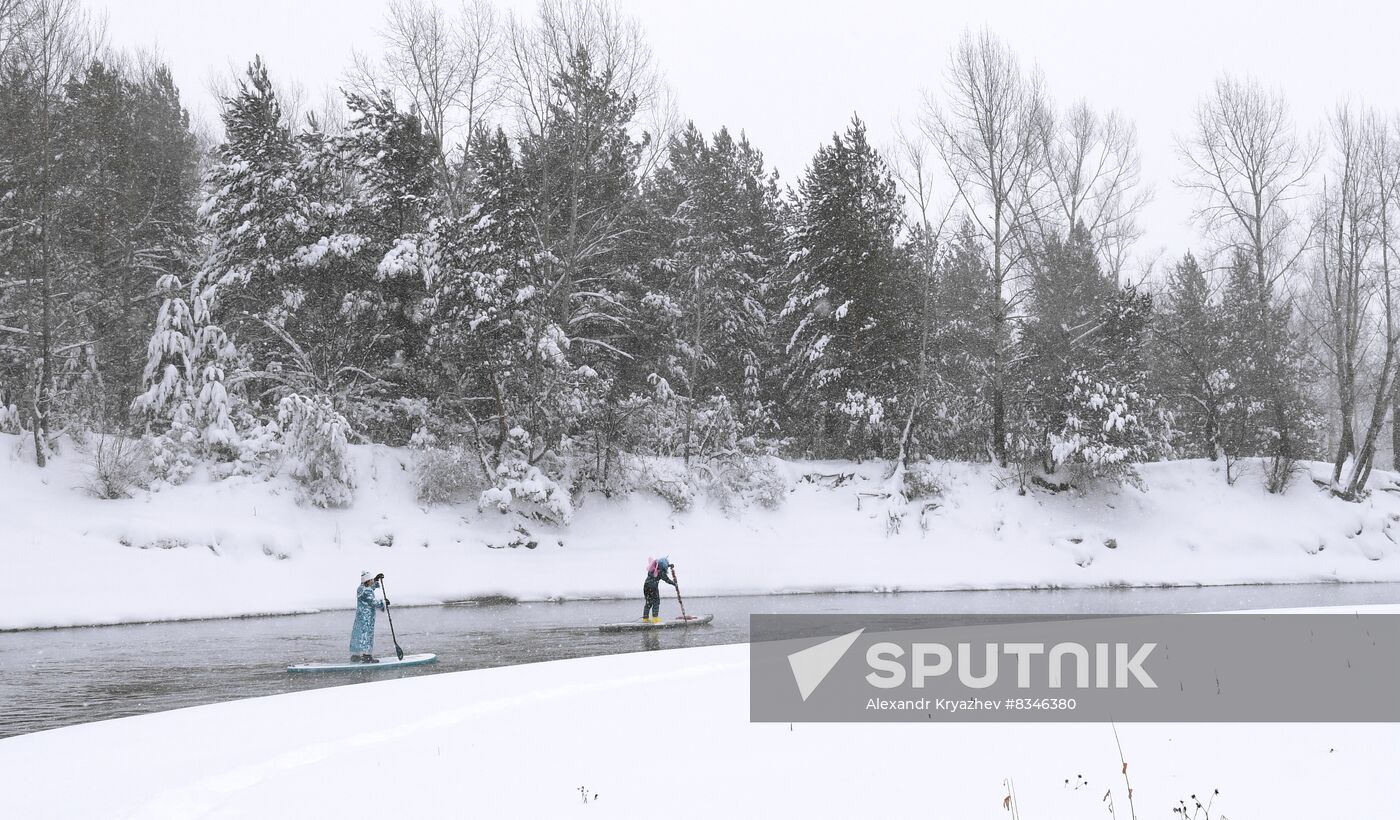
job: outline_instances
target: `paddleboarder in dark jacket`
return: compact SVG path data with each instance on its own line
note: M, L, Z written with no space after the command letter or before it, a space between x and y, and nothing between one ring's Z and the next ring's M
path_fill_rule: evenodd
M643 622L650 623L662 623L659 614L660 600L659 583L663 581L673 586L677 586L670 574L672 565L667 557L650 560L643 588L645 600Z
M389 602L376 600L375 591L384 575L365 572L361 574L361 583L357 590L357 605L350 644L351 658L352 662L377 663L378 659L372 657L372 650L376 617L376 609L382 611Z

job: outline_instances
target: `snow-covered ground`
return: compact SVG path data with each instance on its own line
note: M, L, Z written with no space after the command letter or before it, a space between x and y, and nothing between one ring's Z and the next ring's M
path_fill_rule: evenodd
M99 500L84 491L86 460L73 452L43 471L17 456L18 439L0 434L0 563L12 581L0 605L0 629L348 608L361 570L383 571L395 604L423 604L490 595L529 599L637 596L647 557L670 554L688 595L1022 587L1400 580L1400 494L1378 490L1359 504L1330 498L1303 475L1282 498L1265 493L1256 474L1229 486L1208 462L1170 462L1142 467L1147 491L1124 487L1085 494L1036 492L1019 496L1009 476L986 465L946 464L937 467L944 490L935 509L909 504L899 534L886 536L887 501L861 494L880 490L885 466L877 463L784 463L791 489L779 510L755 508L731 517L706 504L680 514L649 493L620 500L589 496L567 529L528 523L537 548L506 546L519 519L465 505L424 506L414 495L411 451L354 447L360 484L352 508L335 511L301 508L282 479L201 480L124 500ZM802 479L812 474L853 474L853 479L833 489ZM1391 473L1377 473L1373 486L1393 484Z
M1393 777L1400 754L1400 724L1118 724L1069 724L751 724L748 719L748 648L741 645L587 658L337 687L88 724L0 740L1 814L19 818L129 818L179 820L279 817L806 817L1109 818L1109 798L1120 818L1130 816L1119 746L1126 761L1136 817L1169 818L1180 800L1215 795L1210 818L1394 817ZM1014 784L1017 816L1003 810L1008 781Z

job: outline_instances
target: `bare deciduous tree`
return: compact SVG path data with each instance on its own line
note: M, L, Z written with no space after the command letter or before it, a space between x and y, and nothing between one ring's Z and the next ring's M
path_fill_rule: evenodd
M497 110L506 90L499 77L503 40L502 25L490 0L463 0L453 15L431 0L391 0L381 34L386 48L381 60L355 53L348 80L351 87L370 97L385 89L397 94L422 118L425 129L439 147L439 176L450 205L455 209L458 200L450 156L456 151L459 133L463 142Z
M1197 193L1199 205L1193 217L1216 242L1218 251L1230 260L1246 259L1258 294L1270 303L1263 306L1266 311L1289 315L1299 259L1310 244L1311 232L1300 228L1297 212L1319 152L1314 144L1298 138L1286 101L1279 94L1267 92L1255 81L1222 76L1196 110L1194 131L1189 138L1178 138L1178 152L1188 171L1177 183ZM1272 492L1283 489L1301 452L1289 406L1292 377L1276 362L1261 363L1263 397L1275 438L1271 446L1272 465L1268 484ZM1257 329L1265 356L1282 356L1289 343L1282 325L1266 320Z
M32 14L32 4L26 0L0 0L0 65L8 67L16 46L20 41L31 20Z
M1400 198L1400 143L1395 122L1377 121L1373 127L1373 149L1370 155L1370 184L1375 193L1375 227L1379 257L1376 261L1375 287L1378 291L1380 316L1376 333L1379 337L1381 364L1375 379L1370 419L1358 448L1351 475L1343 492L1345 497L1356 498L1364 489L1374 463L1375 449L1388 409L1393 409L1393 399L1400 372L1400 320L1397 316L1396 289L1392 268L1395 254L1392 212Z
M935 185L939 170L933 147L921 134L911 133L901 122L895 125L895 144L889 152L891 172L905 193L906 200L912 207L911 224L906 224L905 230L913 240L917 293L913 297L917 306L918 350L917 368L908 403L909 408L900 440L895 469L900 470L907 461L914 422L933 389L931 367L931 339L934 329L934 311L938 258L944 229L955 201L936 214Z
M639 111L646 111L665 97L664 87L642 28L637 21L622 14L614 4L605 0L541 0L534 18L511 17L506 29L504 52L508 66L503 73L508 99L522 119L524 128L538 132L547 126L550 105L558 99L552 79L565 71L574 55L581 49L587 51L598 74L609 78L615 90L623 97L636 96Z
M1339 414L1339 437L1332 478L1334 487L1339 484L1345 463L1357 453L1354 431L1359 371L1365 367L1363 346L1370 342L1371 312L1376 283L1371 275L1371 256L1378 240L1377 190L1370 183L1376 144L1375 121L1348 103L1339 105L1329 121L1333 156L1319 198L1316 233L1320 241L1309 308L1305 313L1324 352L1320 362L1334 377Z
M1392 266L1392 213L1400 183L1400 164L1393 127L1374 114L1345 103L1338 106L1330 120L1333 159L1319 202L1318 232L1320 239L1314 280L1313 321L1320 346L1325 352L1323 364L1333 374L1339 414L1339 439L1332 476L1333 493L1352 500L1363 494L1372 467L1377 441L1392 401L1400 347L1400 325L1397 321ZM1371 396L1360 438L1355 434L1367 390Z
M1192 136L1178 139L1178 152L1188 171L1177 183L1197 193L1200 204L1193 215L1198 224L1216 239L1222 251L1248 253L1261 280L1275 287L1285 283L1308 244L1308 235L1299 236L1296 210L1319 154L1316 146L1298 138L1287 104L1281 95L1270 93L1252 79L1239 80L1225 76L1216 81L1214 92L1197 106Z
M1117 276L1123 271L1130 248L1143 234L1136 217L1151 198L1151 191L1141 185L1141 171L1135 126L1117 113L1100 114L1082 100L1072 106L1058 119L1045 118L1044 149L1048 178L1046 194L1049 223L1062 233L1082 222L1107 273Z
M505 47L510 69L505 72L510 101L519 115L524 133L541 144L551 141L552 108L567 104L562 95L567 91L555 80L567 74L576 55L586 52L593 72L619 100L635 100L637 118L649 117L659 108L673 110L640 25L605 0L541 0L535 20L510 19ZM579 200L561 210L570 214L566 225L539 224L539 242L558 258L562 285L592 258L610 251L626 229L626 218L636 197L620 197L608 207ZM604 134L590 130L589 135L568 146L568 156L538 166L538 189L566 191L569 198L581 196L582 184L594 162L592 156ZM648 132L649 140L635 173L634 184L640 184L655 168L662 155L654 147L669 140L669 132Z
M1035 203L1044 185L1046 104L1039 74L1026 74L1006 44L985 29L978 34L966 33L952 51L947 71L947 99L941 103L927 94L921 128L937 148L962 204L987 245L996 299L988 320L995 346L990 377L992 423L990 450L995 461L1006 464L1007 451L1005 369L1012 337L1011 320L1018 295L1015 281L1024 260L1035 221Z

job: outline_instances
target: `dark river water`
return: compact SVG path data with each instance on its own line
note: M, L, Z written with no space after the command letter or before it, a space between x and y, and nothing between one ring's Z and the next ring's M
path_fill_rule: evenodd
M383 679L595 655L747 642L750 613L1141 614L1357 604L1400 603L1400 583L1181 588L981 591L881 594L825 594L686 599L689 614L715 614L712 625L652 632L600 633L598 625L639 618L641 601L591 601L394 608L397 639L406 652L435 652L440 658L435 665L377 672L292 675L284 667L297 662L345 659L353 612L340 611L303 615L10 632L0 632L0 738L80 723L237 699ZM375 654L392 658L394 651L385 617L379 615ZM674 600L665 602L664 618L678 615Z

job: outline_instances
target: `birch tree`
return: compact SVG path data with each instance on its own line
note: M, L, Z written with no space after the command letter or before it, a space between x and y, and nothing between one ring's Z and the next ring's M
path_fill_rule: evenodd
M1372 119L1346 102L1338 106L1329 121L1332 155L1319 199L1318 233L1319 247L1313 290L1315 336L1324 350L1322 361L1333 377L1338 411L1338 441L1332 475L1333 488L1338 488L1344 467L1357 453L1355 429L1359 372L1363 369L1376 284L1369 269L1378 240L1378 192L1369 184L1376 136Z
M1380 322L1381 367L1375 382L1370 415L1347 486L1343 491L1343 497L1355 498L1363 492L1374 463L1376 444L1383 425L1388 406L1393 410L1393 393L1400 374L1400 322L1397 318L1396 294L1393 267L1395 259L1394 236L1394 209L1400 196L1400 140L1397 136L1395 122L1379 122L1375 127L1375 143L1370 157L1372 186L1375 192L1379 257L1377 264Z
M1339 413L1339 440L1333 463L1332 490L1342 498L1355 499L1364 493L1374 459L1376 444L1393 396L1400 331L1397 327L1392 276L1393 239L1391 226L1398 182L1396 144L1392 125L1369 111L1347 103L1339 105L1330 120L1332 159L1320 203L1319 229L1320 239L1314 286L1317 334L1333 377Z

